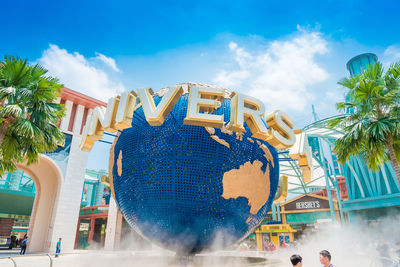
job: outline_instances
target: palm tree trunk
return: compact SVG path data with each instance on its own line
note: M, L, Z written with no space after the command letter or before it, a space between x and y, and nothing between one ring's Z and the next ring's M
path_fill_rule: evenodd
M0 148L2 145L3 141L6 134L9 123L7 120L3 120L3 121L0 131Z
M397 158L393 147L392 140L388 140L388 149L390 158L395 172L395 175L397 179L399 186L400 184L400 168L399 163Z

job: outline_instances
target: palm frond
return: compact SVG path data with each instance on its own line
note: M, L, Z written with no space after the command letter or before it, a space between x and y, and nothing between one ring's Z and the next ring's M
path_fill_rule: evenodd
M393 140L393 146L397 155L400 155L400 63L392 64L385 74L382 64L378 62L369 66L356 76L342 79L339 84L349 89L346 102L338 102L336 106L340 111L350 107L354 112L328 122L329 127L339 129L343 132L343 136L335 141L334 151L340 163L347 162L350 158L357 155L362 158L369 168L376 171L383 163L389 159L387 154L388 140Z
M0 110L0 119L9 118L13 117L9 122L4 139L0 147L0 172L5 170L12 171L16 163L26 161L30 164L37 161L39 154L49 152L55 149L59 141L63 140L64 136L63 132L56 126L57 122L64 116L64 109L62 105L54 103L60 93L62 86L56 77L47 76L47 70L39 65L29 65L27 60L23 60L17 57L7 56L4 59L0 68L0 100L4 100Z

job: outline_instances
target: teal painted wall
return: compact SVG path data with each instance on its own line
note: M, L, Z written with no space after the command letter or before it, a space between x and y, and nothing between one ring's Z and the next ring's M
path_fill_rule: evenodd
M300 213L296 213L286 214L286 218L287 224L295 225L296 224L311 224L315 223L316 220L321 219L330 219L331 217L330 213L329 211L325 211L323 212L316 212Z
M30 216L34 201L35 195L30 193L22 192L0 189L0 213L4 214L21 215Z

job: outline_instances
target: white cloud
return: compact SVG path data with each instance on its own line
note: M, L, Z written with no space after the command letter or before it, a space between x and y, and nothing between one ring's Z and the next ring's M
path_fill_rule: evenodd
M234 42L230 42L229 45L230 50L233 51L236 49L237 49L238 45Z
M231 52L236 66L221 70L214 77L213 82L229 88L240 89L245 91L249 94L263 100L268 106L267 110L276 109L277 108L292 111L304 111L306 107L308 108L314 98L314 95L309 88L328 79L329 75L327 71L317 64L315 60L315 55L323 55L328 53L328 43L319 32L311 32L300 29L300 31L293 37L287 40L278 40L270 42L261 52L249 51L245 48L240 46L234 42L229 42L229 48Z
M77 52L70 53L66 50L60 48L56 45L51 45L43 52L42 56L37 62L50 71L49 74L58 78L66 87L100 100L106 101L111 97L125 90L124 86L122 83L115 81L103 70L96 66L96 64L87 59L82 55ZM102 56L106 59L111 59L100 54L97 54ZM113 59L107 61L115 63Z
M119 72L119 70L114 59L110 57L108 57L100 53L96 52L96 56L95 58L103 62L108 66L114 70L114 71Z
M214 79L214 82L224 86L224 87L231 88L242 82L243 80L248 78L250 74L247 70L230 71L230 72L223 70L221 70Z
M392 46L387 47L384 52L382 62L385 67L389 67L392 63L400 61L400 47L395 45L390 45Z

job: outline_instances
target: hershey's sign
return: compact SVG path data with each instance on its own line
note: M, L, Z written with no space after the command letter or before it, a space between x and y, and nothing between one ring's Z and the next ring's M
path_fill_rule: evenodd
M320 209L329 209L329 201L321 198L316 197L312 195L303 195L303 196L295 200L284 205L286 211L294 211Z
M306 202L297 202L296 205L296 209L313 209L320 208L320 206L321 206L319 201L308 201Z

